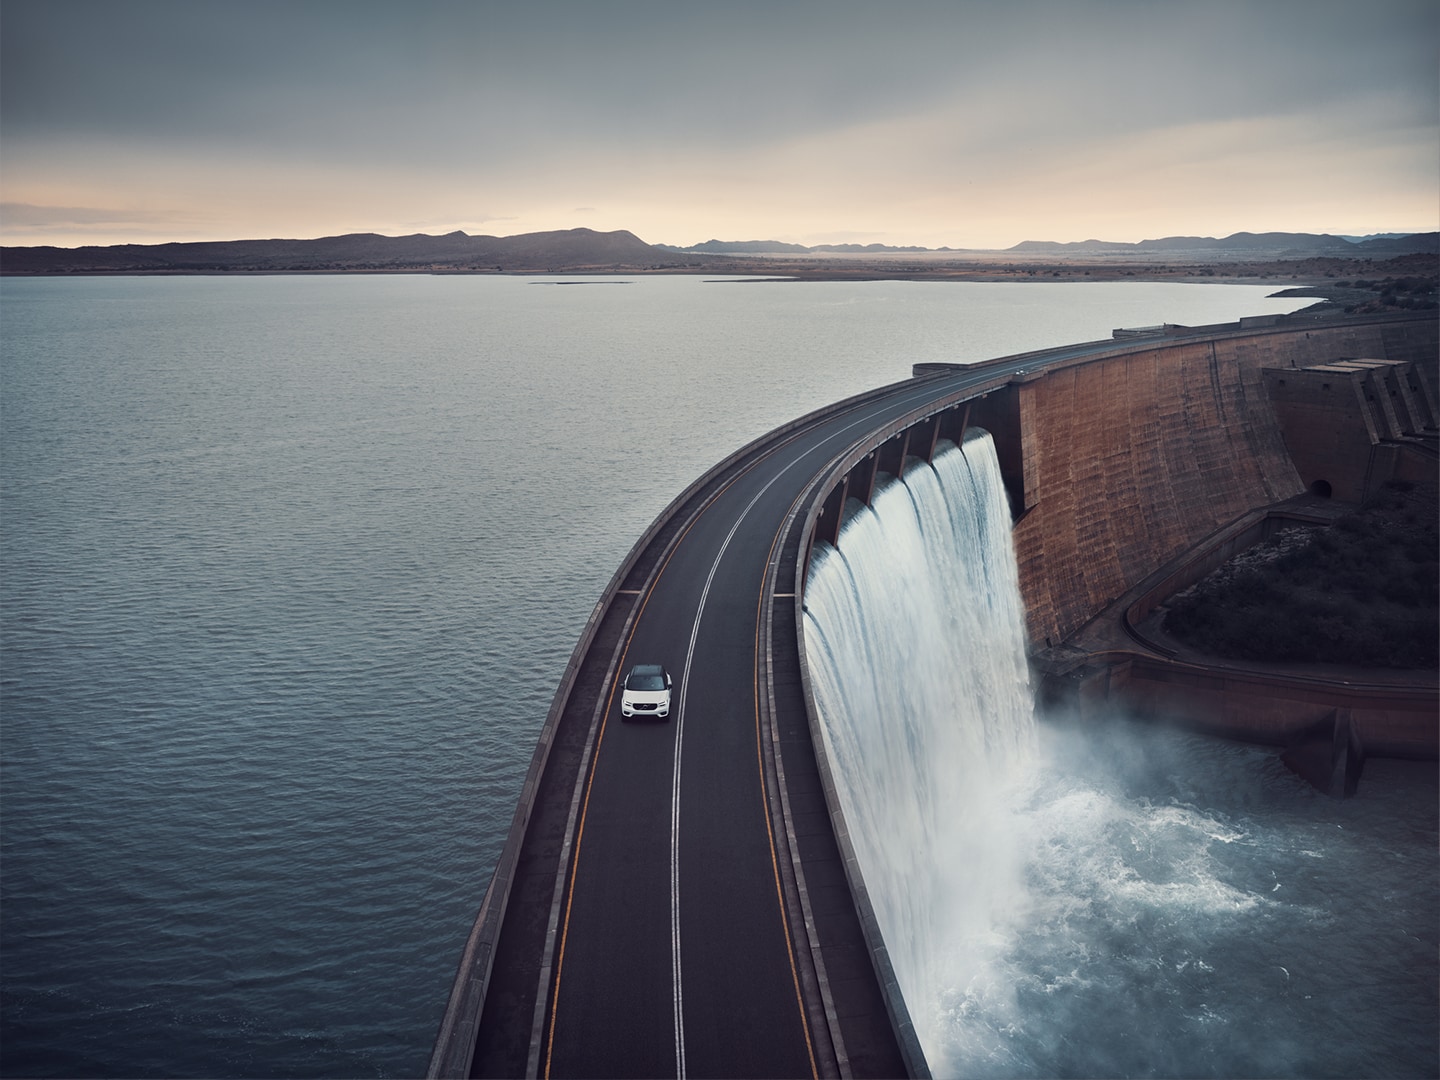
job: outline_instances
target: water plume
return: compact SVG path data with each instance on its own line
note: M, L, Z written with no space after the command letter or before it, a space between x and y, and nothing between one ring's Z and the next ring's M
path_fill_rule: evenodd
M927 1054L938 1048L945 1027L942 998L959 984L982 996L1004 989L985 986L996 926L1008 922L1024 898L1020 846L1011 841L1009 806L1036 753L1037 733L1025 654L1024 617L1010 533L1010 515L990 435L973 428L960 447L948 446L929 464L915 460L866 507L853 503L835 546L817 547L806 588L805 635L815 697L840 798L901 987Z

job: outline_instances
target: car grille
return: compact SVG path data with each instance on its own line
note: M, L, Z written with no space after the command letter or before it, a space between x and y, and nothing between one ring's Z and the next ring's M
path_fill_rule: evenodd
M658 708L657 704L653 703L635 703L630 707L637 711L647 710L652 711Z

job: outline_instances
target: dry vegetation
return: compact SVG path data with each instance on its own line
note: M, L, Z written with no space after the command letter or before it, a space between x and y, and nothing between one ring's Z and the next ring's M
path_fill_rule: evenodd
M1391 484L1361 509L1340 519L1332 528L1308 530L1308 535L1289 533L1232 561L1170 601L1164 628L1176 638L1211 655L1258 662L1310 662L1407 669L1436 669L1440 645L1440 538L1436 535L1440 509L1436 485Z

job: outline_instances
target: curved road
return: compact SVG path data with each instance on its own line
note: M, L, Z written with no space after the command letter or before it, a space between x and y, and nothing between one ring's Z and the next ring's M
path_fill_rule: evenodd
M926 1069L892 984L887 996L861 922L869 906L853 896L842 843L833 832L795 672L794 641L769 632L793 615L794 511L824 472L883 428L1006 383L1011 374L1058 361L1136 347L1107 341L1020 355L886 387L805 419L740 453L725 479L698 481L635 550L667 554L632 556L617 595L598 608L555 703L562 718L543 735L506 853L473 931L432 1061L431 1075L517 1076L747 1076L894 1075ZM636 663L663 663L676 679L669 721L621 721L617 675Z
M616 671L637 663L663 663L676 678L670 721L621 722L616 684L610 684L574 829L572 872L557 911L551 999L543 1017L540 1076L808 1076L820 1074L828 1033L812 1029L784 897L780 859L767 802L757 677L757 641L766 568L793 503L815 475L863 435L944 395L1006 375L1004 367L897 385L887 396L796 433L730 482L685 533L645 591Z

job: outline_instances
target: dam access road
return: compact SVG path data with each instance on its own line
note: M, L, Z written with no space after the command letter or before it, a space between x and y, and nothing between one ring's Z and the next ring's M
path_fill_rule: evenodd
M793 626L795 550L779 575L784 540L804 494L829 465L874 432L1006 384L1031 359L1025 355L885 387L801 419L742 450L691 487L638 543L591 619L552 712L507 850L475 927L430 1066L431 1075L520 1076L731 1076L902 1075L926 1070L905 1018L897 989L882 993L832 829L798 684L778 707L768 676L770 605L782 605ZM622 721L617 682L634 663L662 663L676 679L669 721ZM1115 348L1114 341L1047 351L1049 361Z
M1369 315L1344 319L1254 320L1218 328L1160 328L963 367L940 367L805 416L739 450L684 491L637 542L598 602L566 669L531 762L510 833L462 956L428 1070L431 1076L914 1076L928 1073L836 801L824 753L813 741L795 606L812 537L831 539L848 495L867 501L879 474L899 472L907 455L928 460L940 438L960 439L967 423L993 428L1011 505L1032 642L1063 640L1113 597L1245 510L1302 492L1326 459L1290 460L1261 378L1267 368L1298 385L1300 366L1347 356L1392 358L1351 378L1325 423L1362 429L1366 395L1396 401L1389 414L1425 431L1366 445L1374 471L1414 449L1434 455L1434 377L1420 369L1436 355L1433 318ZM663 663L676 678L669 722L621 722L616 680L633 663Z

